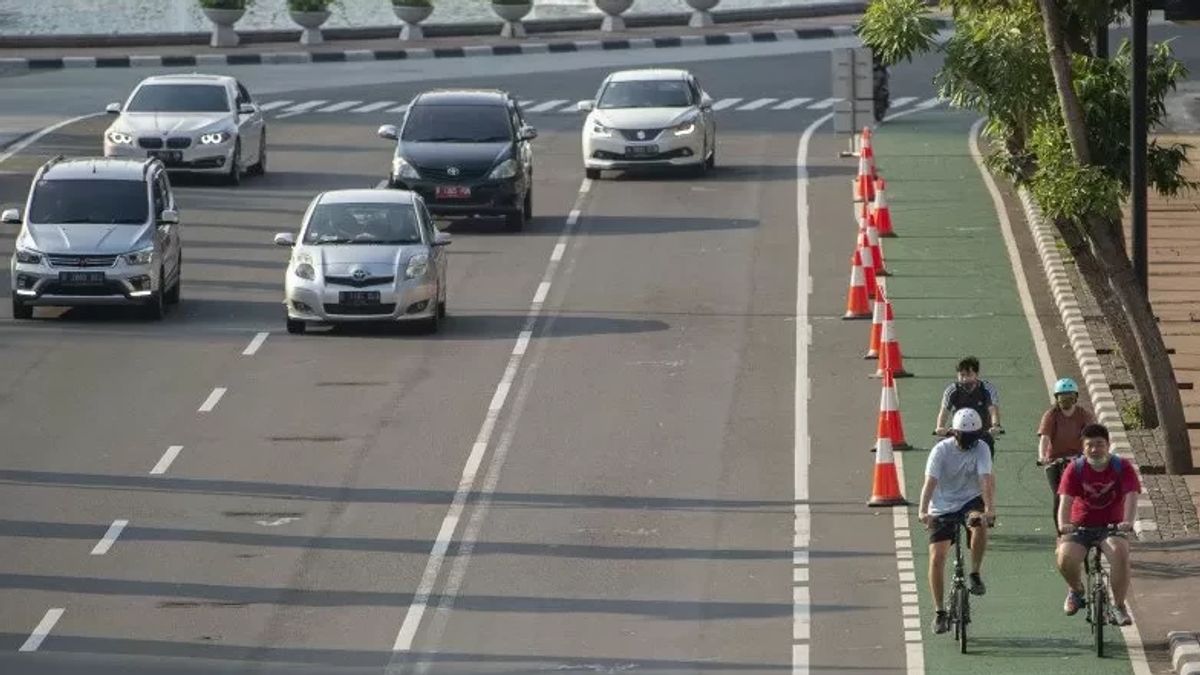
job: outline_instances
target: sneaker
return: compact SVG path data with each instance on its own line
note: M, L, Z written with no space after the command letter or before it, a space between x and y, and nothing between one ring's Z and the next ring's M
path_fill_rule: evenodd
M1086 600L1082 594L1071 590L1068 594L1064 603L1064 611L1066 615L1071 616L1075 615L1080 609L1086 606Z
M1114 607L1112 613L1114 623L1119 626L1127 626L1132 625L1133 622L1126 608L1122 607Z
M971 573L969 576L969 589L970 593L979 596L985 595L986 591L986 587L981 578L979 573Z
M948 632L950 629L950 620L948 614L944 611L937 611L934 623L934 633L941 634Z

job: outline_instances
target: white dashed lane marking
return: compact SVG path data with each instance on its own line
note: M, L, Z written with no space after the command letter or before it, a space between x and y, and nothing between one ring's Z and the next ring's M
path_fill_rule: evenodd
M100 540L91 551L91 555L105 555L111 548L123 530L128 524L128 520L119 519L114 521Z
M183 449L182 445L172 445L166 451L159 461L150 472L151 475L160 475L165 473Z
M226 392L226 388L217 387L213 390L198 410L198 412L211 412Z

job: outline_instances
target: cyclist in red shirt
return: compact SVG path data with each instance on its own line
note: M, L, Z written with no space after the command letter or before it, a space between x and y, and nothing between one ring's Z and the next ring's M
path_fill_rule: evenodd
M1067 615L1073 615L1086 604L1082 581L1082 567L1089 543L1097 537L1075 531L1077 527L1102 527L1116 524L1122 534L1106 536L1100 546L1110 565L1115 618L1120 625L1132 624L1125 602L1130 580L1130 549L1124 533L1131 531L1135 519L1140 482L1132 464L1110 452L1109 434L1107 428L1099 424L1089 424L1081 432L1084 456L1072 461L1064 472L1059 487L1061 499L1058 515L1060 537L1057 553L1057 567L1070 588L1063 608Z

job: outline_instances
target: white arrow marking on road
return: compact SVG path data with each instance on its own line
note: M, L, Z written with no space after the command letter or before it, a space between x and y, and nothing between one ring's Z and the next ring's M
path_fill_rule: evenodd
M714 103L712 107L713 110L723 110L732 106L744 99L740 98L725 98Z
M396 101L384 101L370 104L356 108L350 111L354 113L367 113L376 111L395 105Z
M316 111L316 112L323 113L338 112L361 104L364 102L360 100L353 100L349 101L343 101L327 106Z
M891 102L890 107L895 108L902 107L917 100L917 97L900 97Z
M744 105L738 107L737 110L742 111L758 110L774 102L779 99L773 98L760 98Z
M526 108L525 110L532 113L547 112L569 102L566 100L551 100Z
M99 542L95 545L90 554L93 555L103 555L107 553L120 535L123 530L128 524L129 520L114 520Z
M278 119L300 114L327 103L327 100L312 100L293 105L285 109L277 118Z
M184 447L180 445L172 445L167 450L159 461L150 472L151 475L159 475L165 473Z
M290 100L278 100L259 105L260 112L265 112L286 106L294 102Z
M939 105L943 102L939 97L934 97L925 100L915 106L914 108L920 110L930 109Z
M813 99L809 97L799 97L790 99L773 107L772 110L788 110L796 108Z
M841 98L834 97L832 98L828 98L813 104L808 109L820 110L818 109L827 109L831 107L836 103L842 100Z
M62 608L54 608L48 610L31 635L19 649L22 652L32 652L37 650L66 610Z

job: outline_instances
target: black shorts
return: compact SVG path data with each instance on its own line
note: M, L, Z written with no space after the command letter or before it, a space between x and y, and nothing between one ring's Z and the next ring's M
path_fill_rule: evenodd
M948 541L952 540L957 524L953 519L948 522L937 523L934 528L930 533L930 542L935 543L941 541ZM984 501L981 496L977 496L966 504L958 511L952 514L942 514L933 518L950 517L957 517L965 520L971 512L978 512L981 516L985 509Z
M1078 544L1086 548L1098 542L1101 542L1111 537L1119 537L1124 538L1125 533L1121 532L1093 531L1077 531L1064 535L1065 540Z

